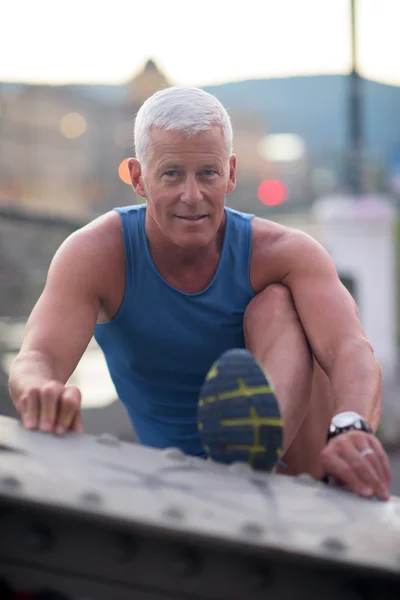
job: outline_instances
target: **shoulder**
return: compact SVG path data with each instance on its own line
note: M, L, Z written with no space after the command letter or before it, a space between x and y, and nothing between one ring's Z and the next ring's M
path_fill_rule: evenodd
M255 217L252 222L253 236L253 245L256 252L262 256L267 253L274 252L284 256L297 256L299 252L307 254L314 251L324 251L323 246L314 238L308 234L300 230L284 226L266 219Z
M299 230L281 225L266 219L254 217L252 224L253 238L251 262L251 275L254 291L260 291L272 283L281 283L292 269L302 262L308 262L314 258L328 255L321 244L309 235Z
M67 237L58 250L54 257L50 267L50 274L55 272L59 275L86 279L88 284L91 284L98 288L97 282L107 280L107 273L114 273L120 264L124 270L124 252L121 219L117 211L109 211L90 222Z
M113 210L100 216L93 220L73 234L79 239L81 243L85 243L92 244L100 249L101 248L110 249L108 248L121 238L122 230L122 223L121 218L117 211Z
M60 248L61 251L68 251L72 253L83 253L82 258L96 255L103 258L118 245L119 242L122 243L122 226L119 214L115 211L110 211L93 220L73 233L65 240Z

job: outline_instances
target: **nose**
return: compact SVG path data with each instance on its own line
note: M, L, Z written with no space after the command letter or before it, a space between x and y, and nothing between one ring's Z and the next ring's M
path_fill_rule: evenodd
M181 196L181 200L187 204L192 205L197 203L202 200L203 196L200 187L199 183L195 176L188 175L185 179Z

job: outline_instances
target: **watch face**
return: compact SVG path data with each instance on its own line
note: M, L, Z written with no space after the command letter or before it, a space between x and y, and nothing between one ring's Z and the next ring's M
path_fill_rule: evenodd
M337 415L332 419L332 423L333 423L335 427L340 428L348 427L352 425L356 422L360 420L360 416L357 413L350 411L344 412Z

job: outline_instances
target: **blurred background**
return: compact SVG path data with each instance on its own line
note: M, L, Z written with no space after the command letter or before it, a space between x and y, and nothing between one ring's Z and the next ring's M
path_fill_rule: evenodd
M400 4L399 0L248 0L242 4L222 0L191 3L180 0L138 2L127 0L99 3L91 0L2 2L0 21L0 413L14 415L7 391L7 373L22 341L25 322L43 288L49 263L57 248L71 232L112 207L140 202L129 185L126 161L132 154L134 116L145 99L157 90L170 85L196 85L216 95L228 109L234 125L234 148L238 158L238 188L226 199L229 206L303 230L318 239L329 251L345 284L357 300L362 321L382 367L384 379L384 406L380 434L391 455L394 472L394 490L400 492L400 422L398 351L400 326L398 205L400 200ZM134 439L125 411L118 403L101 354L93 341L70 380L82 388L85 426L88 433L112 432L124 439Z

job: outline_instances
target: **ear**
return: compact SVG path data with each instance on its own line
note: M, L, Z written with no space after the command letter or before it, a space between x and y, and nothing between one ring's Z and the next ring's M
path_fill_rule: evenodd
M237 162L236 155L232 154L229 160L229 177L227 187L227 193L231 192L235 189L236 185L236 170Z
M138 160L134 158L130 158L128 161L128 167L130 175L132 186L137 195L142 196L140 197L146 198L146 192L143 179L142 169L140 164Z

